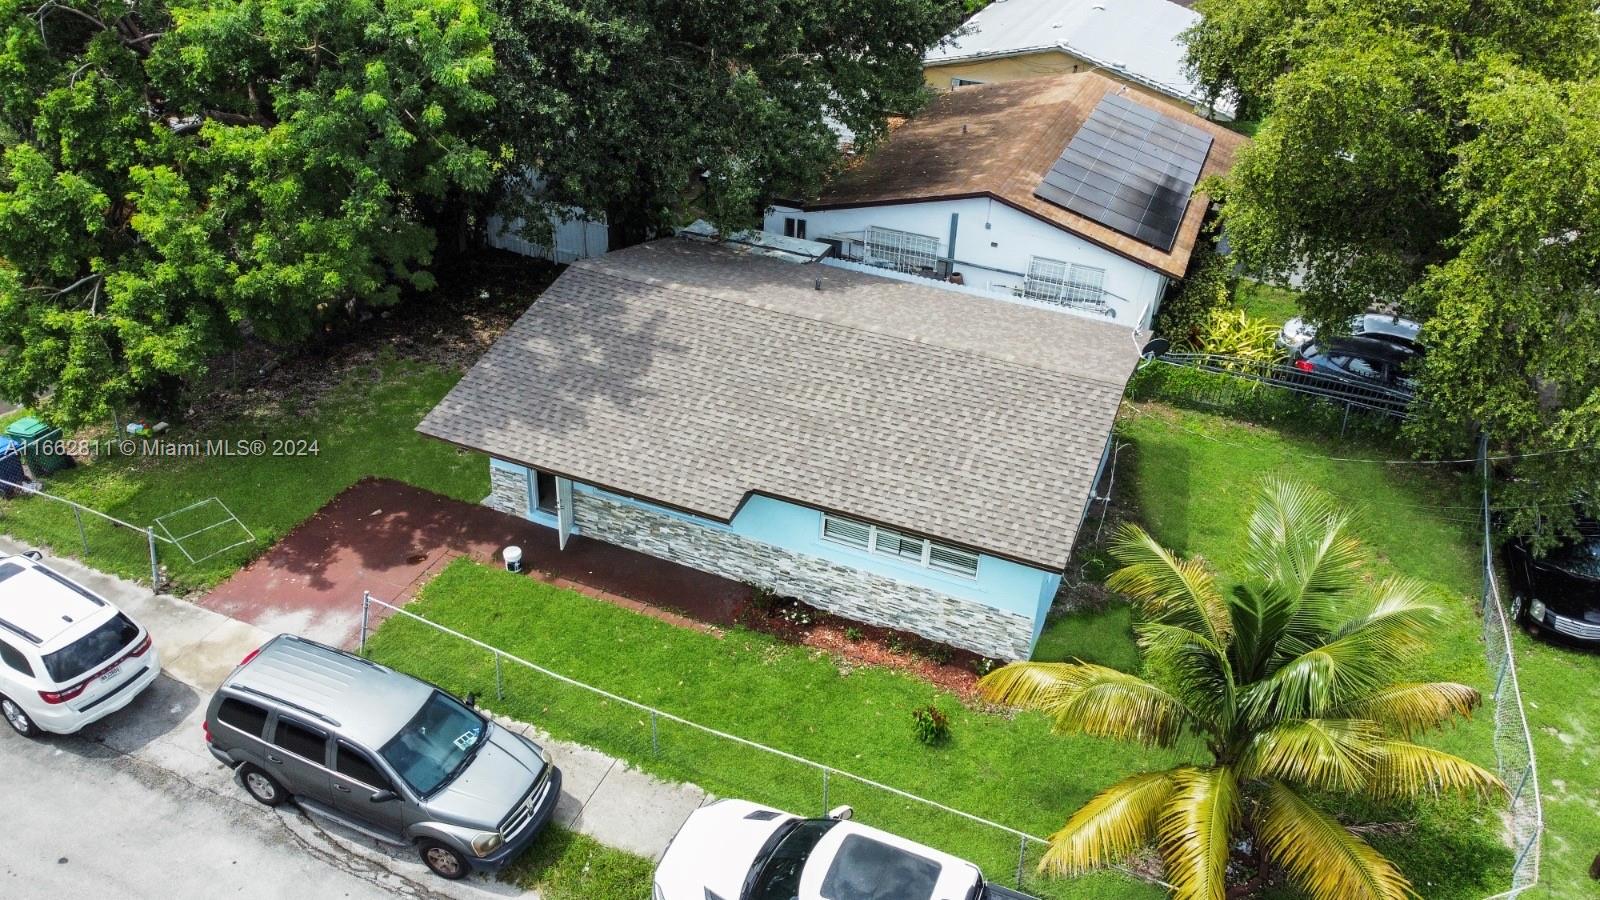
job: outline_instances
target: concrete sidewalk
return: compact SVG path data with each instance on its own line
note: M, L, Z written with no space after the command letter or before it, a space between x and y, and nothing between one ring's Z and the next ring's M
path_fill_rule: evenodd
M157 763L185 777L226 771L205 750L199 734L206 701L242 658L275 634L168 595L156 595L143 586L93 570L73 560L46 557L48 564L107 598L151 631L166 674L196 691L200 701L176 732L189 727L194 746L177 752L165 752ZM527 735L547 748L563 775L562 792L554 819L559 825L587 835L604 844L652 859L658 858L689 814L709 800L705 792L692 785L666 783L630 767L624 762L582 746L552 739L530 725L495 715L496 724ZM0 536L0 554L15 554L30 548ZM106 720L111 723L135 710L138 704ZM352 834L353 843L372 843Z

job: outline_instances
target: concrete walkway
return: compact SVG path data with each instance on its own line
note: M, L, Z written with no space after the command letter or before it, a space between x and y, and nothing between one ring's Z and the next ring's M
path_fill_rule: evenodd
M181 776L226 772L204 749L199 725L211 695L244 656L275 635L271 632L167 595L156 595L143 586L96 571L72 560L47 557L46 563L106 597L151 631L166 674L197 692L199 701L175 731L180 739L193 736L193 747L165 754L158 765L179 768ZM590 836L604 844L652 859L658 858L689 814L709 800L705 792L692 785L666 783L632 768L624 762L582 746L552 739L526 724L495 715L494 720L503 727L524 733L546 747L563 774L563 786L554 821L562 826ZM15 554L30 548L0 536L0 554ZM385 849L351 832L346 835L349 843ZM138 710L138 703L105 721L113 722Z

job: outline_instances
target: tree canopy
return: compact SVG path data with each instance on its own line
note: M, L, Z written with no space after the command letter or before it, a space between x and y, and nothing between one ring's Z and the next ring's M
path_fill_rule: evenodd
M615 244L641 240L651 229L678 224L689 211L723 224L752 224L765 200L811 193L838 159L841 132L863 147L884 136L887 115L914 113L923 98L921 55L961 21L962 9L956 0L800 0L761 4L720 0L494 0L502 17L495 37L505 75L496 82L508 146L519 164L540 173L545 182L538 196L520 198L544 214L574 207L609 220ZM507 170L509 199L519 199L518 168ZM544 216L528 217L537 228Z
M813 191L838 156L837 125L868 143L883 133L887 114L913 110L921 98L920 57L960 16L956 0L833 0L752 4L711 0L77 0L0 0L0 397L42 406L65 425L169 401L224 351L250 336L288 347L353 321L352 312L430 288L436 252L459 249L473 224L532 169L546 180L543 208L607 215L624 243L694 213L725 223L748 223L768 195Z
M1497 452L1516 461L1501 498L1516 528L1570 522L1572 499L1600 496L1600 449L1595 449L1600 390L1593 361L1600 360L1600 207L1595 206L1595 84L1600 75L1600 19L1586 0L1512 0L1488 5L1452 0L1397 4L1382 0L1314 0L1308 5L1269 0L1199 0L1205 18L1189 33L1191 65L1210 91L1237 95L1246 114L1261 117L1255 140L1216 192L1225 200L1221 219L1246 271L1271 278L1297 270L1304 279L1303 307L1314 322L1334 328L1368 307L1393 307L1424 322L1429 353L1420 374L1419 413L1408 431L1424 452L1460 452L1472 425L1487 431Z

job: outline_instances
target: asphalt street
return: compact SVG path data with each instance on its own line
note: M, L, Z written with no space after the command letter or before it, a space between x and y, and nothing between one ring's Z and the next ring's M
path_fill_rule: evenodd
M387 852L307 818L291 805L275 811L255 804L205 752L199 724L203 701L191 687L165 676L126 709L76 736L26 740L0 725L0 897L24 900L98 896L176 900L228 897L255 900L343 898L488 899L519 893L508 886L479 878L452 884L433 877L411 855Z

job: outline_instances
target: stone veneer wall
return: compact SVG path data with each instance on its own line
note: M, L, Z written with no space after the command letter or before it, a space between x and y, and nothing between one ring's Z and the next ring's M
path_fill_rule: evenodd
M906 631L1002 660L1026 659L1031 651L1034 627L1032 619L972 601L961 599L689 521L685 519L592 494L574 492L575 522L584 535L743 582L760 585L846 618Z
M746 583L761 585L777 593L854 620L910 632L999 659L1026 659L1032 650L1033 621L1026 617L785 549L660 512L589 493L574 491L574 520L580 531L587 536ZM525 517L528 503L527 480L522 471L490 467L491 492L482 503L510 515Z

